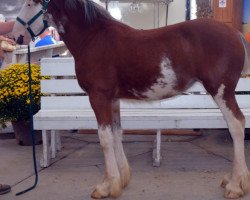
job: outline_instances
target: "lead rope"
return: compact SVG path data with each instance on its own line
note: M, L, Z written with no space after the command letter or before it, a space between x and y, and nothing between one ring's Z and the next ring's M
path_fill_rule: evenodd
M35 140L35 133L33 127L33 105L32 88L32 78L31 74L32 74L31 68L30 49L30 45L28 45L28 66L29 72L28 70L29 82L29 98L30 102L29 107L30 127L30 133L32 137L32 142L33 156L33 160L35 175L35 181L33 185L29 188L20 192L16 193L16 196L18 196L28 192L34 189L36 186L38 182L38 175L37 166L36 157Z

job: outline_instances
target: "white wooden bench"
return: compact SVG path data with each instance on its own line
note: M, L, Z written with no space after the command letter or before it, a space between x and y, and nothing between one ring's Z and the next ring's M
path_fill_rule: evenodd
M49 166L51 158L55 158L57 151L61 149L60 141L59 130L86 129L97 129L97 125L94 114L91 108L88 98L79 86L75 77L74 61L73 58L46 58L41 60L41 74L47 76L51 76L51 80L45 80L41 81L41 92L47 94L41 98L41 109L34 117L34 128L37 130L42 130L43 138L43 155L41 161L41 166L45 167ZM137 103L133 104L125 101L121 101L121 119L123 129L132 130L140 130L151 129L156 130L157 136L156 155L154 159L154 165L160 165L160 152L161 130L166 129L213 129L228 128L220 111L209 95L207 95L205 90L201 84L197 83L185 93L175 98L159 101L147 103ZM242 110L246 117L246 127L250 128L250 94L237 95L237 99ZM236 91L250 91L250 78L240 78Z

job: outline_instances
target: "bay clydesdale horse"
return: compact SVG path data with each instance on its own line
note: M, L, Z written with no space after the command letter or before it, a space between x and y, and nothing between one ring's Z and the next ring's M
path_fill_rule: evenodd
M38 35L47 27L44 18L53 26L57 28L61 37L74 57L77 77L80 86L88 93L91 105L95 113L98 124L98 133L105 159L106 171L104 180L96 186L92 194L92 198L116 197L120 196L123 188L127 186L131 177L130 168L122 146L122 133L120 117L119 99L131 99L147 101L156 100L172 97L181 93L198 81L202 83L207 91L211 95L223 114L232 137L234 146L233 172L224 177L222 185L225 189L225 198L238 198L250 189L250 175L245 161L244 146L244 137L245 119L235 99L235 89L241 74L249 72L249 55L250 49L243 37L239 32L221 23L211 20L202 19L185 22L170 26L151 30L137 30L112 18L108 12L95 3L89 0L26 0L14 26L14 33L16 40L20 43L28 44L32 38Z

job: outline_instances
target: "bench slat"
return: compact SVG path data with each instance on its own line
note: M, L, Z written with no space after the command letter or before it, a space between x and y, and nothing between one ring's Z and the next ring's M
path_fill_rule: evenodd
M130 117L136 116L137 117L149 116L153 117L162 116L169 117L176 116L186 118L187 116L194 117L211 117L216 116L214 117L222 116L222 114L219 109L152 109L154 108L148 109L129 109L123 108L125 109L121 109L121 113L123 116ZM41 110L36 116L42 117L46 118L47 116L52 117L62 117L60 118L69 117L94 117L94 111L90 108L85 108L87 109L78 110L74 109L70 110L71 109L53 110ZM250 109L242 109L246 112L250 112Z
M151 110L151 112L145 113L144 110L122 110L121 115L122 128L127 129L132 129L136 130L141 129L183 129L206 128L227 128L226 124L221 113L220 113L218 109L183 109L181 113L179 109L161 110ZM46 111L47 110L37 113L34 117L34 127L39 130L45 127L48 131L49 129L64 130L68 130L69 128L78 129L97 129L97 125L95 117L93 111L89 110L81 110L83 111L72 110L52 111L54 110ZM250 109L244 109L242 110L246 117L246 127L250 128Z
M77 93L82 94L80 93L85 93L80 87L76 79L52 79L50 80L41 80L41 91L44 93L63 94L62 93L68 94ZM250 91L250 78L241 78L237 86L236 91ZM206 91L202 85L201 83L195 83L191 88L186 91L189 92L206 92Z
M209 95L181 95L181 96L174 98L169 99L160 101L149 102L129 101L122 101L121 106L123 108L131 108L129 109L138 108L144 109L157 108L194 108L217 108L217 106ZM66 109L64 108L73 109L79 109L90 108L89 100L87 96L61 96L45 97L47 96L41 98L41 108L46 110L51 109ZM238 103L239 101L240 108L250 108L250 100L249 102L250 95L238 95L236 96Z
M85 94L85 93L80 87L76 79L57 79L53 80L41 80L41 92L45 94Z
M239 82L238 83L235 91L250 91L250 78L240 78ZM191 88L186 91L188 92L206 92L206 91L201 83L198 82L194 84Z
M46 76L75 76L75 68L74 59L71 57L67 57L69 58L46 58L42 59L41 75Z

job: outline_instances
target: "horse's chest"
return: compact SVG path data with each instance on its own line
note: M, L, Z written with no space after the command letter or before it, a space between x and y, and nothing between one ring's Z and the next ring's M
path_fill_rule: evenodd
M145 87L143 91L139 92L136 89L132 90L133 94L141 99L150 100L156 100L165 98L173 96L177 94L179 92L175 89L178 84L176 74L172 67L170 60L167 58L163 58L160 64L160 72L156 78L155 81L150 84L150 86Z

